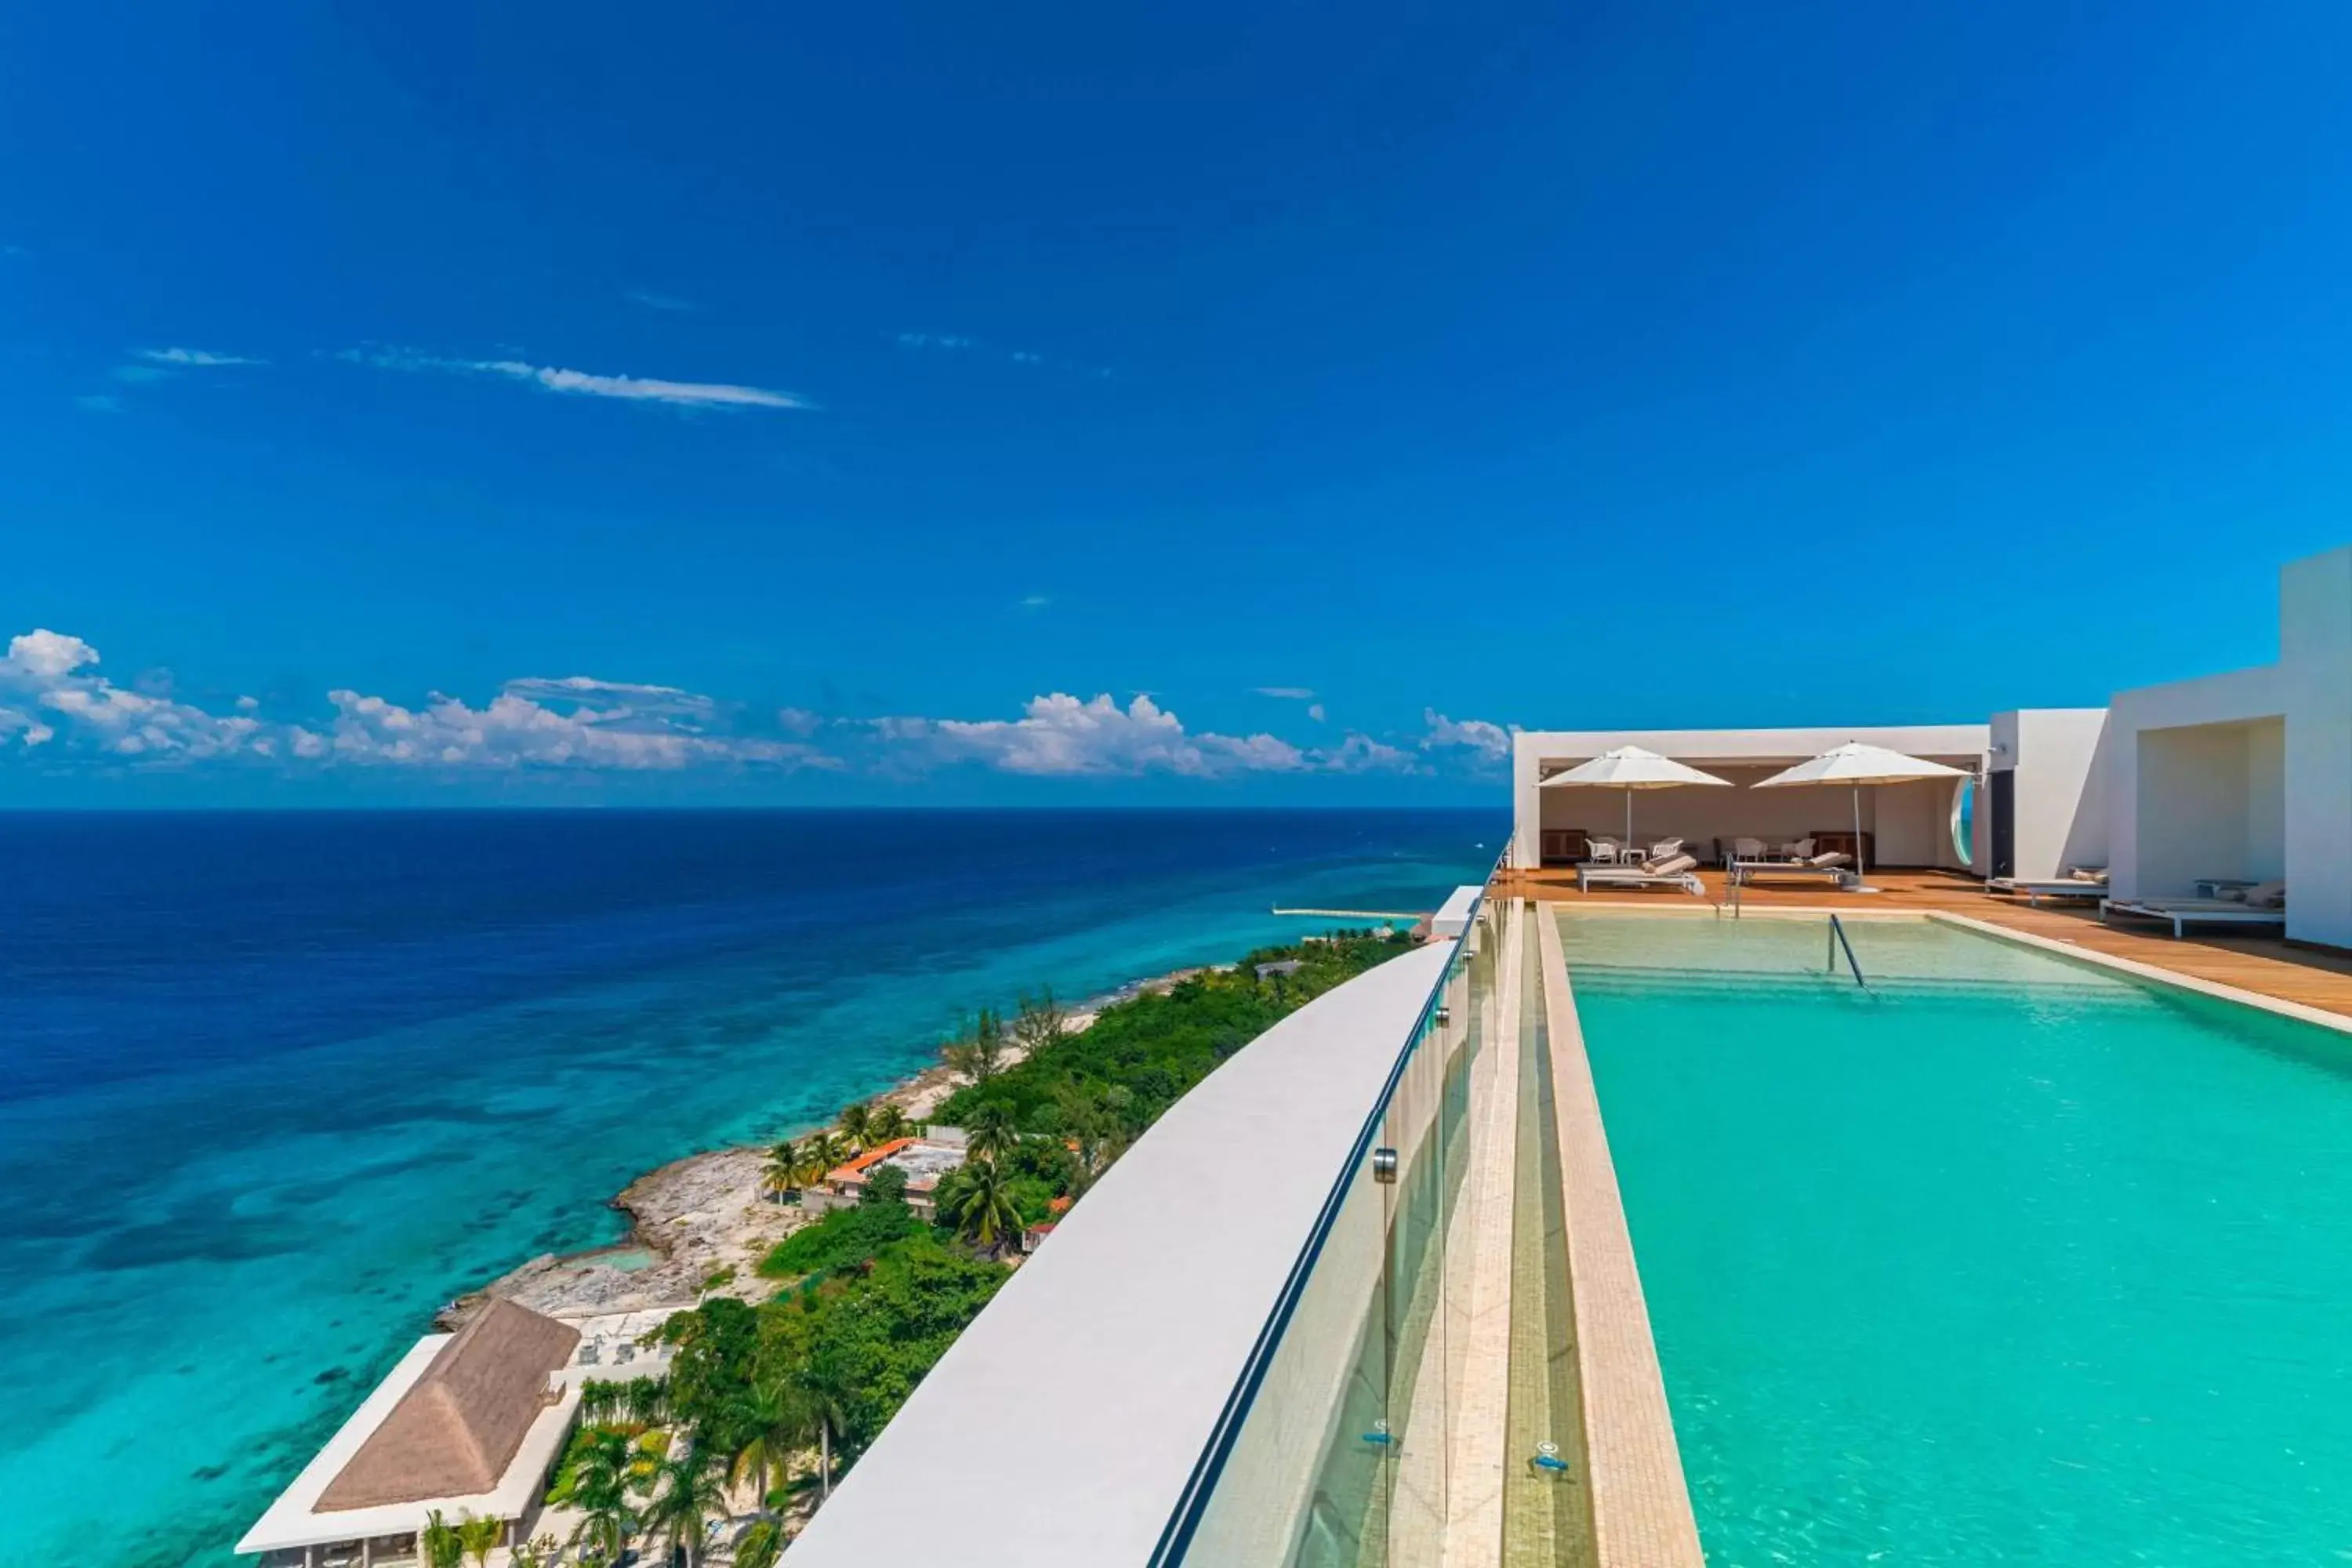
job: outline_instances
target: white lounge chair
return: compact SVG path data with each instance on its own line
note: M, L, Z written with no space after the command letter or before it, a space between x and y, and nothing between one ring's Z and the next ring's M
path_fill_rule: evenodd
M1583 864L1604 865L1618 865L1624 858L1624 847L1617 840L1600 837L1593 837L1589 839L1587 858Z
M2285 917L2283 890L2274 905L2259 908L2245 900L2220 899L2170 899L2139 898L2127 900L2102 899L2099 916L2104 923L2117 916L2151 920L2169 923L2175 939L2182 937L2188 925L2196 924L2249 927L2284 927Z
M1852 858L1842 851L1826 851L1801 860L1736 861L1730 869L1731 879L1744 885L1753 884L1759 876L1827 877L1842 888L1853 879L1848 868Z
M1704 884L1696 871L1697 860L1685 853L1659 861L1613 866L1588 865L1578 867L1580 891L1589 891L1594 887L1654 888L1661 887L1677 888L1694 896L1704 896Z
M1988 892L2011 896L2025 896L2030 906L2037 907L2042 899L2074 899L2105 900L2108 894L2105 879L2093 880L2077 878L2063 878L2046 879L2007 878L1991 878L1987 882Z
M1760 839L1748 837L1734 837L1730 859L1735 862L1765 860L1768 852L1766 844Z

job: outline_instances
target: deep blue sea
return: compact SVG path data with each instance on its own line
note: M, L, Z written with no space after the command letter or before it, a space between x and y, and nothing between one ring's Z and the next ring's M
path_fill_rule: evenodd
M645 1169L699 1149L799 1131L925 1065L963 1015L1045 984L1068 999L1314 927L1268 913L1275 903L1425 910L1488 865L1507 826L1501 812L902 812L811 813L0 814L0 1268L12 1308L0 1330L0 1489L25 1561L96 1554L126 1567L233 1562L228 1546L449 1298L537 1254L615 1239L608 1197Z

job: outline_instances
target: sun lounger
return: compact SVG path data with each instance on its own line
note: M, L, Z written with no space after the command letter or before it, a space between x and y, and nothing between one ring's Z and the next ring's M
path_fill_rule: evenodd
M2243 901L2203 899L2103 899L2099 909L2103 923L2116 915L2168 922L2177 940L2189 924L2282 927L2286 920L2284 908L2256 908Z
M1777 875L1820 878L1824 876L1842 887L1853 880L1848 868L1852 858L1841 851L1827 851L1803 859L1744 861L1736 862L1729 869L1733 881L1751 885L1759 876Z
M2026 897L2030 906L2037 907L2042 898L2105 900L2107 892L2106 881L2068 878L2043 879L2008 878L1992 878L1987 882L1987 890L1998 894Z
M1607 888L1677 888L1695 896L1704 896L1704 885L1696 869L1698 861L1693 857L1683 853L1665 860L1617 866L1584 865L1578 868L1580 891L1588 891L1596 886Z

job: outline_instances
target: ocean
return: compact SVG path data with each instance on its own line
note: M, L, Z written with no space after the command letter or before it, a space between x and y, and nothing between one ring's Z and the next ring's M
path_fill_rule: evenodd
M800 1131L925 1065L969 1012L1046 984L1066 1000L1318 928L1271 905L1425 910L1489 865L1507 826L1501 811L1069 811L0 814L7 930L0 952L0 1243L11 1308L0 1334L0 1493L26 1560L96 1552L128 1568L236 1563L230 1545L448 1299L536 1255L614 1241L625 1227L606 1201L636 1173L697 1150Z

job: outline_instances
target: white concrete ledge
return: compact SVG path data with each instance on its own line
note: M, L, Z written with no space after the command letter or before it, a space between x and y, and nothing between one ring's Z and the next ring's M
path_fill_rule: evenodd
M951 1541L959 1568L1137 1568L1149 1562L1316 1220L1422 1009L1454 950L1444 943L1401 956L1322 996L1261 1036L1174 1106L1103 1178L946 1354L787 1554L793 1568L868 1568Z

